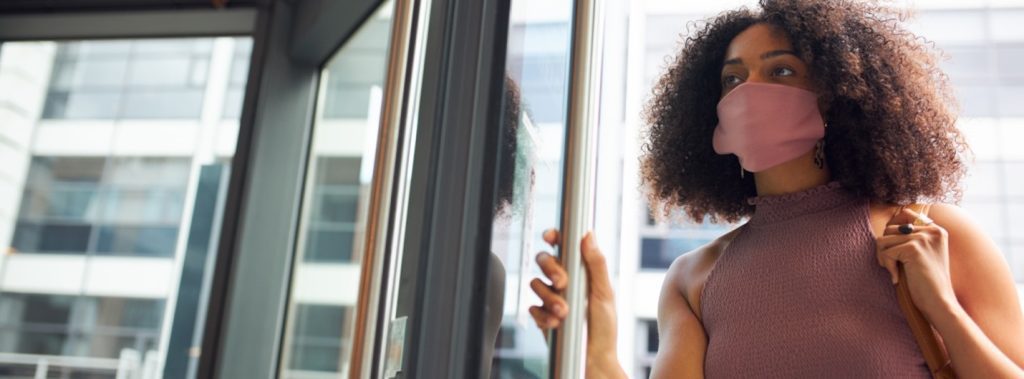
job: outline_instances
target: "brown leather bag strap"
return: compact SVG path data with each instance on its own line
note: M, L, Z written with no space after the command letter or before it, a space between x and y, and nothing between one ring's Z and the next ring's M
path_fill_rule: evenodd
M933 328L918 308L913 303L909 289L906 285L906 274L901 263L898 263L899 279L896 289L898 302L901 309L906 317L912 332L922 352L931 372L935 378L957 378L951 366L951 361L944 346L939 340ZM918 209L910 208L925 216L930 209L930 204L921 205Z

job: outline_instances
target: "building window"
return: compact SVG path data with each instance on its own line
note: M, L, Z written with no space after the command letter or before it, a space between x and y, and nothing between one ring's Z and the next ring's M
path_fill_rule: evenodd
M312 203L310 206L311 216L308 224L306 246L303 260L307 262L331 262L340 263L352 261L352 254L359 200L360 185L359 178L362 158L358 157L318 157L316 163Z
M709 242L709 239L675 238L646 237L641 239L640 264L641 269L652 269L663 270L667 269L676 258L687 252L697 248Z
M495 347L498 349L515 349L517 345L516 343L517 329L514 325L503 325L500 326L496 340Z
M212 48L212 39L166 39L138 41L120 40L59 42L42 118L51 119L165 119L198 118L201 110Z
M646 320L642 323L644 323L646 327L647 341L646 345L648 353L657 353L659 340L658 337L658 328L656 320Z
M294 317L295 324L291 340L292 346L290 350L291 357L289 367L295 370L323 371L336 372L340 369L339 365L342 355L342 346L349 346L343 338L343 332L346 319L347 308L342 306L307 304L297 304Z
M636 356L635 371L643 374L645 378L650 377L651 372L658 350L658 336L657 321L653 319L639 319L637 323Z
M158 158L34 157L30 165L12 244L16 251L35 253L93 253L101 255L173 256L190 168L187 158Z
M25 354L66 355L105 358L118 358L123 349L132 349L142 354L157 349L158 338L163 313L164 301L159 299L135 299L104 297L79 297L63 295L4 293L0 295L0 351Z

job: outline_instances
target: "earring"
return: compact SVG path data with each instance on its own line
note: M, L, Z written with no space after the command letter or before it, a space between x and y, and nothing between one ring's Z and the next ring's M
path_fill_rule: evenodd
M744 170L741 165L740 168L741 179L744 178Z
M824 151L823 153L824 145L824 138L818 142L815 154L814 161L816 165L819 169L824 169Z
M824 169L825 159L824 149L825 139L823 138L818 141L816 148L815 154L814 161L816 165L819 169ZM826 122L823 126L827 129L828 124Z

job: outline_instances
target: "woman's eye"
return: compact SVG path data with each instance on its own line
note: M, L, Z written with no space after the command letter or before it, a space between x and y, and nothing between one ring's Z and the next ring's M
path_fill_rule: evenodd
M722 82L723 86L730 86L738 84L741 80L740 78L734 75L728 75L722 78Z
M776 69L775 70L775 75L780 76L791 76L795 74L795 72L791 69L784 67L780 67Z

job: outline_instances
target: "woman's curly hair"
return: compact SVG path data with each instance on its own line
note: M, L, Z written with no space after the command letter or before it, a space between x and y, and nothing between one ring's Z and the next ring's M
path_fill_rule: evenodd
M901 27L905 14L872 2L837 0L761 0L757 11L746 8L726 12L710 20L684 41L682 48L656 85L644 113L647 122L641 160L642 177L653 211L666 215L680 208L690 219L735 222L752 214L754 207L745 200L757 194L753 175L739 176L740 165L735 155L718 155L712 148L713 131L718 122L716 109L721 93L720 74L727 49L733 38L754 24L764 23L777 27L787 36L797 53L808 65L827 111L824 118L828 124L825 140L826 161L834 180L855 194L890 203L906 204L927 199L942 201L952 196L957 203L963 198L959 183L966 171L965 154L971 151L955 125L957 110L947 78L938 67L935 47Z

